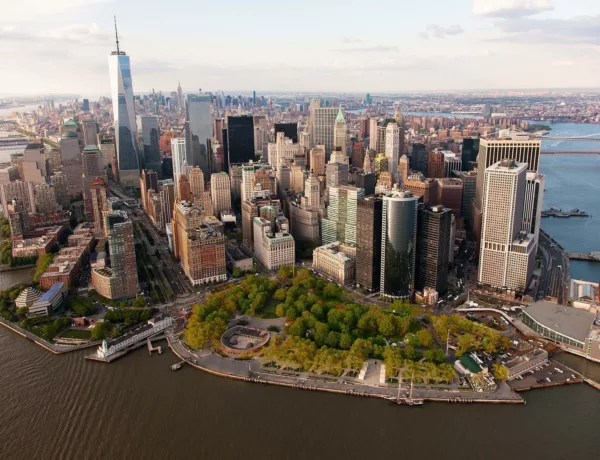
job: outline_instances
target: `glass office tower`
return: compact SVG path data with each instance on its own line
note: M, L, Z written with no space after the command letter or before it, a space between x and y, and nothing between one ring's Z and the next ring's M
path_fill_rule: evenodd
M109 57L109 68L115 132L115 141L120 181L129 185L137 185L140 177L140 167L136 141L137 131L133 95L130 61L128 56L122 51L114 51Z
M391 300L398 299L407 300L413 297L414 291L416 249L417 221L417 209L418 197L407 191L394 190L383 197L382 224L381 271L380 293L381 297Z
M185 134L186 136L186 161L189 166L197 166L201 168L205 177L209 177L212 171L212 154L208 151L207 140L212 139L211 99L209 95L187 95Z

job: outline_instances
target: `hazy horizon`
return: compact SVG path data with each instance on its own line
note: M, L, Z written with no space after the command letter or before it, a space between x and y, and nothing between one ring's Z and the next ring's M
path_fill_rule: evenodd
M117 16L121 49L130 55L134 92L144 94L157 87L169 92L180 82L187 93L201 88L214 91L226 88L246 88L260 92L314 92L369 93L523 91L563 88L591 90L597 88L600 71L600 18L596 0L477 0L457 2L434 0L402 6L391 0L382 0L374 7L358 0L306 0L301 7L276 0L258 0L249 4L240 0L230 0L227 4L172 0L167 7L160 0L23 0L0 6L0 56L7 67L0 75L0 91L7 96L54 93L74 93L96 97L109 94L108 57L115 48L113 13Z

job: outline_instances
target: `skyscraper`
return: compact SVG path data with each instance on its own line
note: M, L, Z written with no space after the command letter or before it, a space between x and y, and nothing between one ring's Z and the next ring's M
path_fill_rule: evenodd
M400 154L400 129L396 123L391 122L387 124L385 135L385 154L389 159L390 163L388 169L392 174L396 183L400 183L401 182L398 169Z
M309 159L310 157L310 168L317 176L325 174L325 146L317 146L310 150Z
M239 164L246 163L254 159L254 137L253 116L229 116L227 119L227 155L225 163L227 173L232 164Z
M356 243L356 283L370 291L374 291L378 290L380 285L381 263L382 213L382 208L383 202L381 196L368 196L358 200L358 209Z
M284 137L291 139L293 143L298 143L298 123L274 123L275 136L277 136L277 133L282 132L284 133Z
M140 175L140 166L136 138L137 130L133 96L133 92L130 61L125 52L120 50L119 46L118 35L116 35L117 50L112 52L109 58L109 68L115 130L116 150L118 162L120 181L126 184L137 185ZM116 31L116 19L115 21L115 33Z
M479 150L480 140L477 138L468 137L463 139L463 144L461 158L462 156L462 170L467 171L471 170L471 163L476 162Z
M87 222L92 222L94 219L94 213L92 204L91 189L92 184L96 178L106 179L106 175L103 166L101 152L97 145L88 145L84 147L82 154L83 164L83 186L84 208Z
M146 169L151 169L157 172L161 172L161 162L159 142L160 137L159 118L155 116L141 116L143 146L143 167Z
M211 174L212 164L212 153L208 151L207 140L212 138L211 99L209 95L187 95L186 120L186 158L188 166L199 166L207 177Z
M417 290L422 291L426 287L434 289L440 294L444 294L447 290L451 226L451 210L440 205L432 206L420 204L418 208L417 241L416 281L415 286Z
M184 172L183 168L186 163L186 143L185 138L172 138L171 141L172 152L173 172L173 177L176 184L180 175Z
M211 196L213 204L213 210L216 216L220 218L221 212L231 210L231 189L230 180L228 174L224 172L212 173L210 183L211 191Z
M346 137L347 125L343 113L341 106L340 106L334 125L334 139L333 150L339 150L346 154Z
M476 199L473 201L472 224L478 245L481 240L481 231L482 226L485 176L485 172L487 168L504 159L511 159L519 163L526 163L528 172L538 172L541 143L540 139L532 139L527 135L517 134L509 138L480 139L479 148L479 153L477 157L477 169L479 173L477 177Z
M381 272L380 285L380 296L387 299L411 299L414 293L417 225L417 206L418 198L408 191L394 190L383 196L382 221Z
M98 136L97 138L99 132L98 123L92 120L86 120L81 123L83 134L84 145L97 145L98 141Z
M526 179L526 185L525 200L523 214L523 220L521 230L526 233L534 234L536 245L539 241L539 235L541 220L541 213L542 209L545 184L545 176L534 172L527 172Z
M402 154L401 158L400 158L398 167L399 181L400 184L404 184L407 180L410 173L409 161L408 157L404 154Z
M412 158L414 170L419 172L423 174L424 176L428 177L428 156L427 149L425 144L419 143L414 143L412 146Z
M94 227L94 234L97 239L105 238L105 234L103 212L107 210L108 187L106 181L100 177L96 177L92 182L90 186L91 203Z
M137 293L137 275L136 258L132 223L125 211L112 211L104 215L110 258L110 268L93 268L92 273L92 285L99 294L110 299L117 299L135 297Z
M535 246L534 235L522 232L523 209L525 201L527 164L505 159L489 167L485 171L482 230L478 279L480 285L500 289L524 292L531 276L535 259Z
M332 107L321 107L320 100L314 98L311 102L311 115L312 141L313 145L324 145L327 157L333 150L334 148L334 126L339 110Z
M337 241L348 244L356 244L357 218L357 205L358 200L364 197L364 189L345 185L329 187L329 204L327 208L327 217L322 219L322 235L323 245Z

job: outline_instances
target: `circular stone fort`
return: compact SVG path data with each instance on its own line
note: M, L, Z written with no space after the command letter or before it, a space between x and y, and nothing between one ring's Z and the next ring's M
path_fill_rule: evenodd
M268 343L270 336L269 332L265 330L243 326L234 326L223 333L221 337L221 344L224 352L230 355L236 356L246 352L255 351L261 349L264 345Z

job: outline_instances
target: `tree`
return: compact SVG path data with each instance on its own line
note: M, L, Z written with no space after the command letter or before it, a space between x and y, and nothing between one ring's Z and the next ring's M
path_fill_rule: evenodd
M333 283L328 283L323 289L323 295L326 297L331 299L340 298L342 293L342 288L339 286Z
M404 348L403 353L404 357L409 360L414 360L417 356L417 355L416 351L412 345L406 345Z
M145 302L143 297L142 296L138 296L133 302L132 305L133 307L142 308L145 306Z
M235 278L237 278L241 277L243 273L242 272L237 266L232 272L232 276Z
M473 349L475 345L475 337L471 334L463 334L458 337L458 349L456 353L458 357L459 356L463 355Z
M386 346L383 353L383 357L386 368L386 375L389 377L393 377L397 376L399 372L402 367L403 362L402 355L400 349L396 347Z
M434 362L439 364L444 363L446 358L444 352L439 348L435 348L437 349L429 349L424 351L423 356L424 357L426 361Z
M284 317L286 314L286 308L284 304L282 303L281 303L276 306L275 312L278 317Z
M377 321L379 334L380 334L384 337L389 338L395 334L395 330L394 323L390 315L384 315Z
M97 322L92 329L92 338L95 340L102 340L108 337L108 336L111 331L111 323L108 321L104 321L102 322Z
M330 331L327 336L325 340L325 343L328 347L333 348L339 348L341 338L341 334L338 332L334 331Z
M499 381L504 381L508 378L509 374L509 370L504 366L500 363L498 363L498 362L494 364L493 369L493 374L495 379Z
M287 293L286 289L282 288L278 288L273 295L273 298L276 300L282 301L286 299Z
M418 341L419 346L423 348L427 348L431 347L434 343L434 342L433 338L430 332L426 329L422 329L416 333L416 337Z
M349 349L352 345L353 341L352 337L349 333L343 332L340 337L339 345L340 347L341 348L345 350Z

